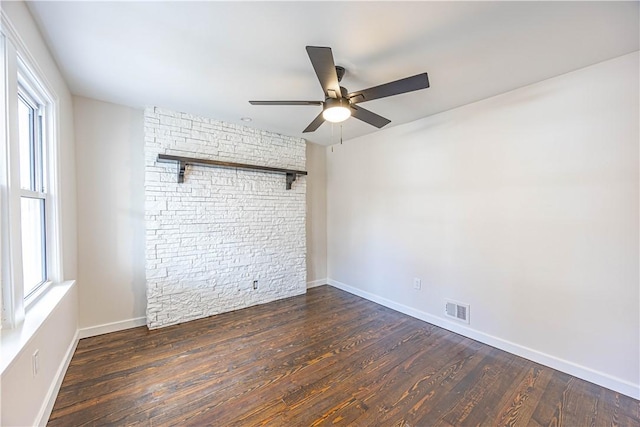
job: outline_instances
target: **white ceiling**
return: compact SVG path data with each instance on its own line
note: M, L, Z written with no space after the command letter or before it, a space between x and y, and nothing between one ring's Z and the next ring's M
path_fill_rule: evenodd
M350 92L428 71L431 88L360 105L393 121L387 127L411 121L536 82L639 49L639 2L172 2L67 2L47 1L28 4L74 94L134 107L160 106L237 123L246 115L254 120L249 126L295 136L326 145L339 141L339 127L325 123L313 134L300 133L320 111L319 107L250 106L248 100L323 100L323 95L304 46L331 46L337 64L348 68L342 83ZM343 124L343 136L345 140L377 130L353 118Z

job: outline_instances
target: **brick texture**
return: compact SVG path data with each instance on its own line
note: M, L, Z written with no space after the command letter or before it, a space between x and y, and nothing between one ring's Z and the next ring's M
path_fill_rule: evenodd
M147 315L147 326L153 329L305 293L306 289L306 243L305 238L306 178L302 176L295 181L291 190L285 190L285 175L242 170L187 166L184 183L177 184L176 165L155 162L159 153L301 170L305 169L305 140L154 107L145 110L145 188ZM253 289L253 280L258 280L258 290Z

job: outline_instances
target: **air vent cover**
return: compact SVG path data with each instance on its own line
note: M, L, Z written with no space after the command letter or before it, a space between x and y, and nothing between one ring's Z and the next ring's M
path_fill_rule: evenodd
M447 316L468 324L470 323L469 318L469 304L464 304L449 300L445 300L446 302L445 309L445 313Z

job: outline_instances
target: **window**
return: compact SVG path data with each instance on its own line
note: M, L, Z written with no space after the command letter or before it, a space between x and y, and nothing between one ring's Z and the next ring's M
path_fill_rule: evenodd
M57 149L56 128L57 102L52 90L18 40L0 32L0 79L3 83L0 87L0 132L5 137L0 154L0 263L2 319L2 327L14 327L21 323L26 313L47 290L50 284L62 282L62 265L60 256Z
M21 235L23 282L23 298L28 298L41 286L47 281L46 216L45 169L45 153L43 139L44 107L23 87L19 85L18 96L18 132L20 165L21 213Z

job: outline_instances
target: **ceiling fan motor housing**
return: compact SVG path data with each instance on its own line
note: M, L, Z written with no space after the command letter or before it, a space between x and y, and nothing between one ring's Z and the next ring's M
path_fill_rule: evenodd
M325 101L324 105L324 109L327 109L335 107L343 107L347 108L349 107L349 103L348 99L344 98L327 98Z
M328 92L329 92L329 96L325 98L325 100L332 99L338 99L343 98L348 100L348 93L347 89L341 86L340 87L341 94L336 94L335 91L330 89Z

